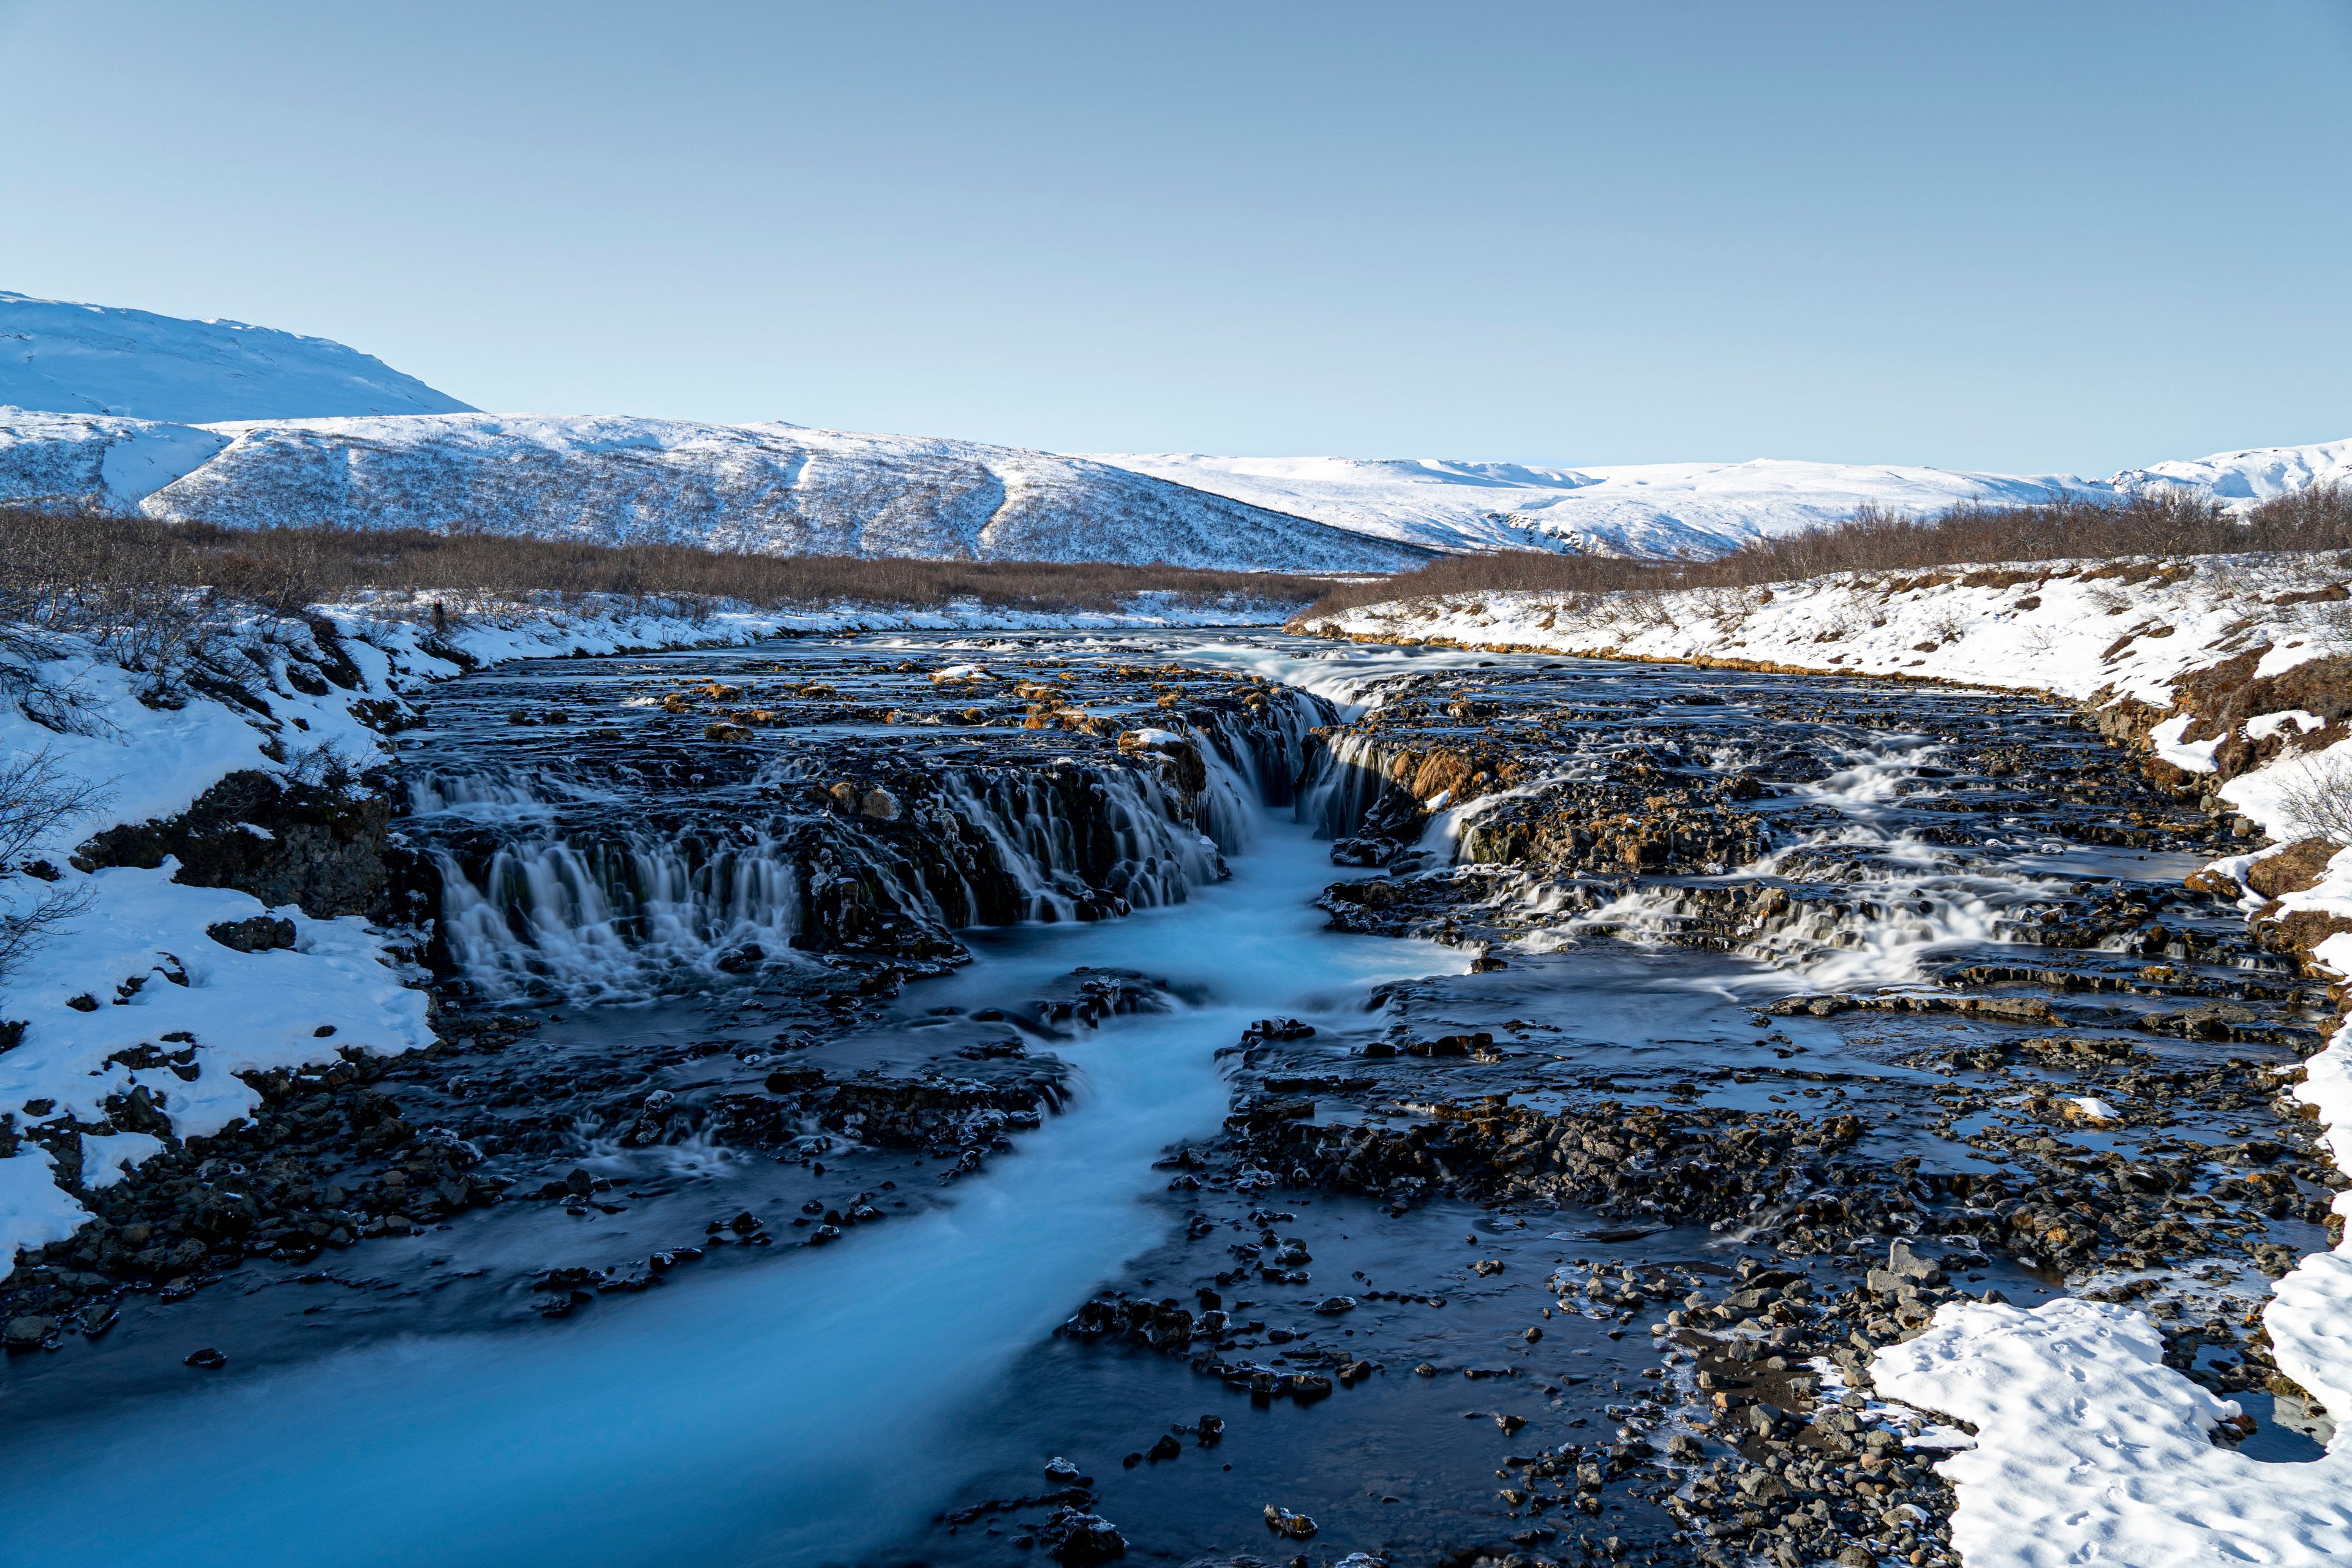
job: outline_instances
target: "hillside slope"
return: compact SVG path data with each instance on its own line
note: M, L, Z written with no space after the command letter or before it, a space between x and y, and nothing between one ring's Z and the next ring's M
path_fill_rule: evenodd
M0 290L0 404L28 409L118 416L189 425L232 419L460 412L468 406L368 355L335 342L227 321L191 321L135 310L38 299Z
M2107 483L2119 492L2167 490L2210 497L2227 506L2242 508L2317 484L2352 484L2352 438L2302 446L2264 447L2218 454L2202 458L2169 460L2117 474Z
M87 504L115 510L131 510L142 499L200 466L229 443L227 435L196 426L100 415L78 415L0 407L0 499Z
M2160 463L2101 479L2065 475L2006 475L1892 465L1859 465L1765 459L1738 463L1674 463L1558 468L1436 459L1373 460L1339 458L1220 458L1193 454L1097 455L1097 460L1349 529L1443 550L1517 548L1644 557L1719 554L1751 538L1790 534L1846 519L1864 504L1923 516L1968 500L2009 506L2049 500L2062 492L2108 498L2158 488L2206 496L2237 508L2310 484L2352 480L2352 440L2294 447L2275 447Z
M1105 561L1300 572L1380 572L1418 564L1428 553L1078 458L959 441L814 430L782 424L727 426L636 418L464 415L362 419L316 419L220 425L231 442L215 457L146 498L141 510L158 518L248 526L325 523L362 527L466 528L608 543L671 542L782 555L811 553L988 560Z

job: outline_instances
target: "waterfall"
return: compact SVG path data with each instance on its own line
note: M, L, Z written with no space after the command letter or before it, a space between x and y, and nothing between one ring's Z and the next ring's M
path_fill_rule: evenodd
M1226 878L1225 855L1246 847L1260 807L1293 804L1328 702L1276 687L1202 713L1184 730L1203 764L1192 789L1181 765L1153 752L1024 764L962 763L887 775L885 805L867 810L866 784L835 800L814 760L792 752L719 783L648 755L609 759L600 775L583 760L436 771L410 780L402 828L438 874L442 943L451 963L487 994L615 1000L706 985L808 951L843 950L930 961L960 953L950 932L969 926L1100 920L1182 902L1192 889Z

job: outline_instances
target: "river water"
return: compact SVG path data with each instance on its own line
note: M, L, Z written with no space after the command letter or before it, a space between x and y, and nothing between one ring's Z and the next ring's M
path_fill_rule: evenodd
M594 1565L1020 1560L1017 1508L961 1521L955 1508L1044 1491L1043 1461L1068 1450L1142 1560L1277 1550L1255 1518L1265 1502L1317 1514L1316 1558L1506 1539L1493 1500L1498 1414L1559 1438L1611 1426L1636 1405L1643 1350L1605 1316L1554 1318L1537 1282L1574 1258L1705 1277L1732 1261L1719 1228L1613 1230L1584 1215L1323 1194L1171 1190L1166 1150L1214 1139L1258 1053L1234 1049L1259 1019L1297 1019L1335 1064L1378 1040L1458 1026L1543 1044L1543 1062L1461 1067L1459 1092L1504 1073L1525 1104L1602 1088L1641 1102L1701 1079L1677 1103L1865 1110L1879 1157L1923 1152L1968 1169L1901 1031L1860 1039L1799 1014L1759 1038L1758 1008L1779 996L1918 980L1927 968L2005 951L2053 879L2157 885L2191 862L2011 831L1994 852L1920 840L1915 796L1945 769L1930 699L1899 720L1799 738L1777 852L1833 845L1878 868L1868 916L1790 925L1738 952L1656 944L1643 931L1687 918L1686 878L1581 904L1535 883L1498 884L1486 912L1512 967L1470 975L1481 942L1334 931L1316 900L1333 882L1381 875L1331 864L1337 778L1307 769L1306 731L1412 682L1467 677L1531 710L1656 700L1695 674L1429 651L1328 648L1265 636L869 639L506 668L438 694L403 752L413 840L440 866L453 1002L532 1026L523 1044L444 1069L413 1091L457 1126L472 1081L578 1089L577 1127L494 1142L488 1165L525 1190L576 1166L610 1202L498 1205L310 1268L264 1263L187 1303L134 1306L109 1339L49 1368L16 1368L0 1467L6 1563ZM1043 1061L1061 1107L982 1163L819 1127L756 1152L698 1134L631 1142L592 1112L605 1078L688 1100L786 1063L901 1076L942 1063L976 1076ZM1188 1295L1228 1258L1199 1252L1260 1231L1312 1244L1317 1286L1226 1304L1298 1329L1289 1351L1381 1355L1381 1375L1313 1409L1239 1398L1172 1358L1077 1344L1053 1333L1097 1289ZM1065 682L1118 730L1153 721L1155 669L1276 683L1276 695L1194 727L1209 773L1190 816L1127 774L1066 782L1057 731L909 728L970 693L928 677L956 659ZM824 1247L732 1246L714 1219L706 1259L651 1289L541 1323L525 1278L561 1262L611 1264L702 1238L705 1217L755 1211L786 1241L785 1215L872 1201L875 1219ZM774 755L721 760L670 732L647 692L759 680L820 683L842 711L792 731ZM859 863L857 808L813 820L805 802L843 773L965 813L969 856L946 870L913 851ZM1076 1027L1034 1010L1082 971L1145 976L1146 1005ZM1133 1468L1119 1458L1206 1411L1228 1421L1223 1442ZM1420 1357L1510 1363L1507 1383L1458 1384L1410 1376ZM1595 1526L1638 1545L1669 1538L1664 1517L1613 1501ZM870 945L793 945L822 906ZM1989 1258L1980 1275L2031 1300L2053 1280ZM1339 1289L1367 1297L1340 1328L1304 1313ZM856 1005L807 996L877 971L894 966ZM218 1376L176 1365L199 1341L231 1352ZM1465 826L1440 812L1424 841L1444 856ZM1387 1123L1334 1100L1317 1124ZM1807 1085L1769 1074L1796 1053Z

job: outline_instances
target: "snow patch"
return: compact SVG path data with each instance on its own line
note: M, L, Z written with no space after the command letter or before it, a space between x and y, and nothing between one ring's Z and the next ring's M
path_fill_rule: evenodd
M2162 1336L2142 1312L2063 1297L2030 1311L2001 1304L1945 1303L1920 1336L1878 1351L1871 1369L1882 1394L1974 1424L1978 1443L1938 1467L1957 1489L1952 1543L1969 1568L2051 1568L2095 1561L2147 1568L2197 1568L2229 1560L2294 1565L2338 1562L2352 1550L2352 1447L2341 1442L2317 1462L2269 1465L2213 1443L2209 1434L2240 1411L2163 1364Z

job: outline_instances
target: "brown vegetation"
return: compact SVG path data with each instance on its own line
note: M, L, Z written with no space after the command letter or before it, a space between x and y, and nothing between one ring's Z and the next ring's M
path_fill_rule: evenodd
M1757 541L1713 560L1663 563L1527 552L1451 557L1391 578L1336 585L1305 613L1307 618L1400 597L1514 590L1593 593L1693 587L1742 587L1848 571L1909 570L1953 563L2352 549L2352 490L2320 486L2267 501L2241 518L2207 500L2161 493L2113 502L2073 496L2038 506L2001 509L1970 502L1923 520L1866 507L1843 524L1781 538Z
M124 517L0 507L0 620L71 625L95 619L111 624L167 613L164 603L194 587L289 615L310 604L369 590L426 590L508 599L544 594L737 601L762 607L855 601L889 606L934 606L964 598L999 608L1051 611L1113 609L1140 593L1159 591L1202 598L1234 595L1295 605L1330 584L1325 580L1277 574L1209 572L1177 567L739 554L674 545L612 546L467 533L307 528L235 530Z

